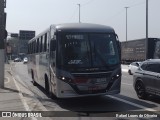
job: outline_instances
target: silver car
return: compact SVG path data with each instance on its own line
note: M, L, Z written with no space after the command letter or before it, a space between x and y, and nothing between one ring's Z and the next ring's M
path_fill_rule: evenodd
M160 96L160 59L151 59L153 60L148 60L143 62L137 70L133 76L133 85L138 97L141 99L146 99L148 95L156 95Z

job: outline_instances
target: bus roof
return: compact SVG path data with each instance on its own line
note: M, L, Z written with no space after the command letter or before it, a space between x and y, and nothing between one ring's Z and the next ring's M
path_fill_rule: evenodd
M86 23L65 23L63 24L56 24L52 25L48 28L44 31L37 35L33 38L31 40L30 39L28 43L32 42L32 41L45 33L50 30L50 27L52 28L52 27L56 29L57 32L82 32L86 33L88 32L103 33L115 33L114 29L111 27L103 25L96 24Z
M84 23L65 23L67 24L62 24L54 25L56 28L58 32L104 32L111 33L115 33L114 29L111 27L103 25L96 24Z

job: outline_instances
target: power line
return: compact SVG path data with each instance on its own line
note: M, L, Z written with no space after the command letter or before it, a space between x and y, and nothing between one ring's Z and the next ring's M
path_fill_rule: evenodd
M118 12L109 18L104 21L110 20L118 16L125 11L123 10L122 10ZM140 2L129 6L127 7L132 8L140 5L145 4L145 0L144 2Z
M144 0L143 2L141 2L134 4L128 7L130 8L135 7L146 3L145 2Z
M93 2L95 0L89 0L85 3L79 5L82 7L85 6ZM73 17L76 15L77 9L78 8L76 8L71 16L68 21L72 21L70 20L74 18ZM80 8L80 7L79 6L79 8ZM79 12L80 12L80 11L79 10Z
M74 11L73 12L72 16L70 17L68 21L71 21L72 18L73 20L73 18L76 14L78 8L76 7Z
M125 11L123 10L120 11L109 18L104 21L110 20L118 16ZM145 2L144 0L143 2L140 2L129 6L127 7L132 8L146 3ZM85 3L81 4L81 7L83 7L89 4L90 4L96 0L89 0ZM69 21L76 15L77 9L78 8L76 8L73 13L69 20Z
M112 16L107 19L103 20L105 21L109 21L114 18L118 16L124 12L126 10L123 9L121 10L120 11L116 13Z
M84 3L80 5L85 6L93 2L94 1L96 0L89 0L85 3Z

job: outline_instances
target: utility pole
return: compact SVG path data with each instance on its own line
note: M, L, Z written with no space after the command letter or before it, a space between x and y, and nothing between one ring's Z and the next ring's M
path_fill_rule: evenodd
M80 22L80 4L76 4L79 6L79 24Z
M146 59L148 59L148 0L146 0L146 43L145 41L146 45L145 46L147 47L145 48L146 50Z
M5 50L4 49L5 47L4 43L5 35L5 21L6 17L5 19L6 13L5 15L4 10L6 3L6 1L2 0L0 0L0 88L4 88L4 54Z
M125 7L126 9L126 43L127 41L127 21L128 23L127 18L127 9L130 7Z

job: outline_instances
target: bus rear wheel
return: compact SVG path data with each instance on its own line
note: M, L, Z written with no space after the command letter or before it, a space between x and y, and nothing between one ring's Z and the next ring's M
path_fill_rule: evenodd
M49 93L49 83L47 75L45 75L45 89L48 96Z

